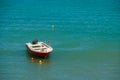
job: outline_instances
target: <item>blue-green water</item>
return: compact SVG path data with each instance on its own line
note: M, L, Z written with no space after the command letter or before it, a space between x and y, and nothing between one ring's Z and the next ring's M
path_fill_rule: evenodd
M0 0L0 80L120 80L120 23L120 0ZM37 38L41 41L45 41L49 40L51 41L51 45L54 49L54 50L47 59L42 59L44 63L42 64L39 63L40 58L35 58L35 60L31 61L32 56L29 55L26 50L25 43L34 40L32 39ZM54 24L54 32L51 26Z

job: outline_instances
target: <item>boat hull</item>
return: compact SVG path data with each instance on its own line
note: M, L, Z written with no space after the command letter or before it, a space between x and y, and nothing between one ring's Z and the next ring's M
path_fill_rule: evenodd
M29 49L29 48L26 44L27 49L29 53L35 56L44 58L48 56L51 52L47 52L45 53L32 51L33 50Z

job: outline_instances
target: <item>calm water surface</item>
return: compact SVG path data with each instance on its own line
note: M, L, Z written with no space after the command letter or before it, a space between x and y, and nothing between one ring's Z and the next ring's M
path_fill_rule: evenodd
M118 0L60 0L18 0L20 1L14 0L1 0L0 3L0 80L120 80L120 75L119 77L120 71L120 1ZM47 42L47 40L51 40L51 46L55 49L52 53L48 58L44 59L33 57L36 59L33 61L31 60L32 56L27 52L25 45L26 42L31 42L34 38L38 38L41 41ZM53 32L51 25L56 25ZM43 60L43 64L39 64L39 60Z

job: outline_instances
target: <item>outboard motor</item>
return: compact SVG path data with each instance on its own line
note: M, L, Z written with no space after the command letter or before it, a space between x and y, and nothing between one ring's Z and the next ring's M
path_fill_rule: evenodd
M34 39L32 42L32 44L37 44L38 43L38 39Z

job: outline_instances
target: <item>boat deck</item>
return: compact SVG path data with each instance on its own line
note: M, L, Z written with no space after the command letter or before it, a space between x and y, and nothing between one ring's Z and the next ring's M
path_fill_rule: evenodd
M39 44L35 44L27 43L27 44L30 49L34 51L41 52L45 53L50 51L51 49L49 46L41 42L37 43Z

